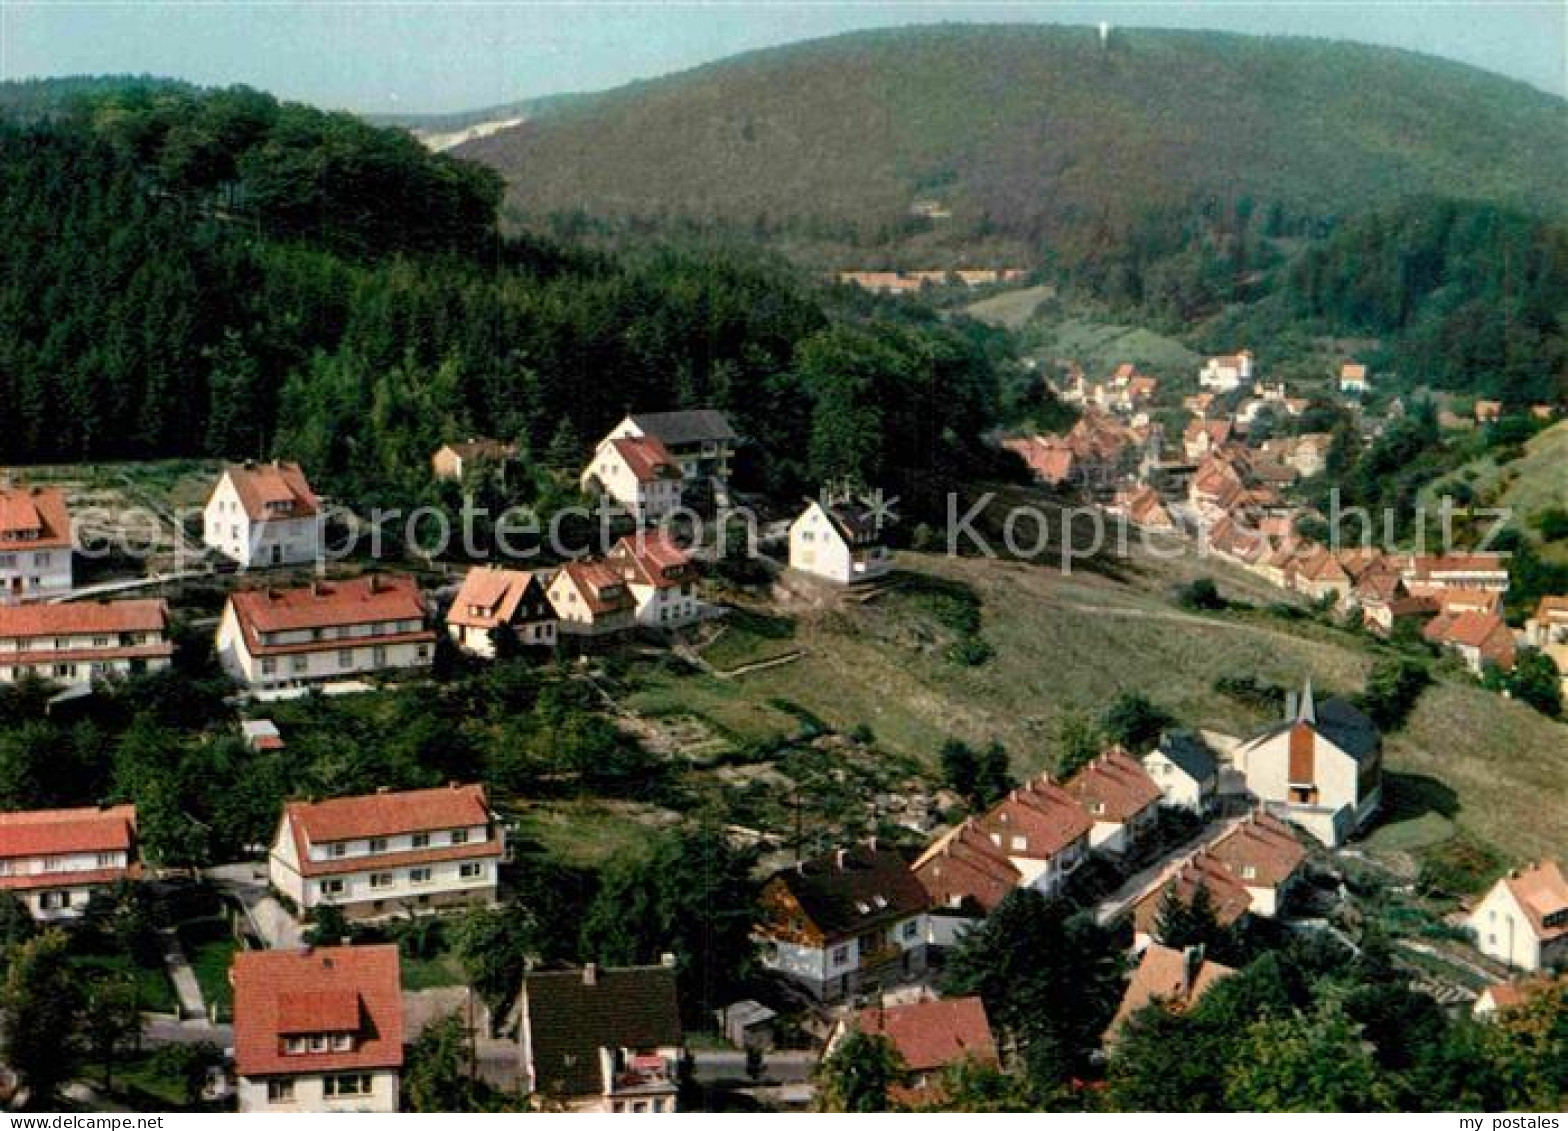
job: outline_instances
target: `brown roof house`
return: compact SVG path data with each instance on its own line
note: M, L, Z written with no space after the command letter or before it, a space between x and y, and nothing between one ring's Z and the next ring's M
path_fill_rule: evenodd
M800 984L821 1000L836 1000L908 979L923 972L926 965L928 896L902 853L872 841L827 853L778 872L763 886L758 931L764 966Z
M1091 849L1112 856L1122 856L1135 846L1156 822L1162 791L1140 762L1120 747L1114 747L1095 758L1062 784L1062 788L1079 802L1092 822L1088 840Z
M1429 621L1423 629L1423 636L1428 642L1458 654L1472 673L1480 676L1489 664L1510 671L1516 662L1516 644L1513 632L1499 614L1474 611L1454 613L1440 613Z
M518 1001L518 1043L523 1086L539 1109L602 1113L669 1113L677 1110L678 1067L684 1053L684 1042L673 959L657 966L599 967L593 964L566 970L530 970L524 977Z
M1467 923L1481 952L1514 968L1530 971L1568 969L1568 880L1557 860L1545 860L1512 870L1495 883L1470 914Z
M1299 878L1307 858L1307 851L1287 824L1263 811L1256 811L1209 846L1209 855L1222 864L1247 891L1251 899L1249 910L1253 915L1272 918L1279 913L1291 888Z
M1172 895L1184 905L1191 906L1201 888L1205 892L1214 912L1216 922L1222 927L1229 927L1239 922L1253 910L1251 894L1220 860L1205 850L1201 850L1180 862L1131 906L1136 947L1140 948L1157 939L1161 910L1167 898Z
M735 451L739 443L739 437L725 413L716 409L706 408L650 413L633 413L624 418L611 432L612 436L632 438L653 437L679 462L682 475L689 485L708 478L722 483L728 480Z

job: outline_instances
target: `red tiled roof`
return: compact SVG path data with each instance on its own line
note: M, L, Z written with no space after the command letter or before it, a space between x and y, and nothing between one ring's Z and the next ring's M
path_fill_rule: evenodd
M1140 934L1153 935L1157 926L1160 907L1166 891L1174 884L1177 896L1183 903L1191 903L1200 884L1207 888L1219 924L1226 927L1234 923L1250 910L1252 897L1220 860L1201 850L1181 864L1176 871L1150 890L1134 905L1133 914L1136 929Z
M1000 847L1007 856L1046 861L1089 833L1092 823L1076 800L1045 774L1012 791L977 822L985 834L1000 837ZM1015 847L1013 837L1023 837L1023 847Z
M1554 596L1542 596L1533 615L1534 619L1540 622L1545 622L1551 620L1568 620L1568 596Z
M63 548L71 545L71 523L63 492L57 488L0 488L0 551Z
M1554 860L1546 860L1511 872L1502 879L1521 908L1529 918L1532 932L1541 941L1553 940L1568 935L1568 882L1559 863ZM1551 925L1546 924L1547 917L1554 917Z
M0 890L15 891L34 891L111 885L125 879L134 879L141 874L141 866L134 861L124 867L20 874L0 876Z
M1476 648L1483 658L1493 660L1505 667L1512 666L1515 656L1515 647L1512 633L1503 620L1495 614L1466 611L1458 613L1441 613L1425 626L1422 633L1428 641L1441 646L1461 646Z
M535 575L527 571L502 569L498 567L480 566L469 570L446 615L446 623L475 628L487 629L513 623L519 607L535 579Z
M626 584L625 579L617 569L602 560L583 559L566 563L560 571L577 590L591 613L596 616L633 609L636 603Z
M1306 850L1285 823L1259 810L1209 846L1209 853L1247 886L1276 888L1286 883L1300 868L1307 856ZM1249 867L1255 871L1250 879L1245 873Z
M400 634L431 636L423 631L424 605L416 582L411 577L398 575L376 575L343 581L330 581L289 589L255 589L236 591L229 600L253 654L263 650L258 634L398 621L419 620L421 632ZM338 638L311 645L315 647L340 647L346 638ZM366 638L352 638L353 644L364 645Z
M236 954L232 968L235 1056L236 1072L247 1077L401 1067L403 1058L402 1006L398 952L396 945L323 947L314 949L242 951ZM320 1032L343 1032L339 1026L350 1020L348 1004L352 998L354 1046L350 1051L292 1054L284 1053L284 1036L302 1034L301 1025L321 1023Z
M1049 483L1058 484L1070 478L1074 470L1075 456L1071 448L1062 440L1050 441L1041 437L1033 436L1003 441L1003 447L1021 457L1038 478Z
M317 844L422 831L474 827L489 823L489 809L484 788L479 785L462 785L401 792L387 792L315 802L297 801L288 803L285 808L295 828L311 842Z
M970 1057L982 1065L999 1066L997 1048L980 997L962 997L862 1009L854 1017L854 1028L863 1034L886 1036L898 1050L906 1067L913 1072L932 1072Z
M226 467L224 473L230 480L248 517L257 521L279 518L297 518L310 516L319 513L320 503L297 462L276 462L269 464L239 464Z
M1235 972L1232 968L1158 943L1149 943L1132 975L1116 1013L1106 1032L1109 1041L1133 1015L1156 1001L1177 1012L1190 1008L1214 984Z
M1022 882L1022 874L971 818L932 843L910 867L927 892L934 909L953 908L990 913Z
M0 813L0 858L9 860L63 854L121 851L129 851L134 843L136 823L135 805L125 804L107 808L76 808Z
M625 569L629 580L659 588L673 588L690 580L693 573L691 556L665 531L644 531L633 535L624 536L612 549L606 560L613 565L618 565Z
M639 482L651 482L663 479L677 479L682 476L680 466L662 442L653 436L613 438L609 442Z
M1141 764L1123 749L1116 747L1102 754L1080 769L1074 776L1063 783L1063 789L1081 802L1093 821L1124 823L1158 803L1162 796L1160 788L1150 777Z
M116 601L68 603L0 607L0 639L15 639L127 633L163 632L167 629L168 604L162 599L133 599ZM0 655L0 663L9 657Z

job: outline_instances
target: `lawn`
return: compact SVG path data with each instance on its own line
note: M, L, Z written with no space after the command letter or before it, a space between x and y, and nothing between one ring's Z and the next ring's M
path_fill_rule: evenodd
M519 852L539 850L558 862L576 867L597 868L609 860L637 851L662 829L670 827L678 821L678 815L651 805L599 799L570 799L566 800L532 802L515 815L516 829L513 840Z
M203 998L210 1010L216 1008L220 1017L229 1017L232 1004L232 988L229 981L229 971L237 946L228 923L218 918L195 920L181 924L177 932L182 947L199 983Z
M752 610L736 608L720 621L714 638L700 650L702 658L716 669L727 672L743 666L778 658L796 651L794 620Z
M461 963L456 953L451 950L444 950L433 956L425 958L402 957L400 965L403 990L410 992L441 987L465 984L466 980Z
M70 957L71 964L88 976L131 977L135 983L139 1005L142 1010L161 1013L177 1013L178 999L172 983L165 968L161 964L154 966L135 965L129 956L122 954L77 954Z

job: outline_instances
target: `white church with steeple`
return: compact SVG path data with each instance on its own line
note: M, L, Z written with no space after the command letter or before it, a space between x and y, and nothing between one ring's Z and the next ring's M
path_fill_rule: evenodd
M1309 679L1300 694L1289 693L1284 718L1247 740L1234 752L1235 767L1244 774L1248 790L1273 814L1298 825L1331 848L1342 843L1368 824L1381 803L1382 769L1381 736L1369 718L1345 700L1332 698L1317 702Z

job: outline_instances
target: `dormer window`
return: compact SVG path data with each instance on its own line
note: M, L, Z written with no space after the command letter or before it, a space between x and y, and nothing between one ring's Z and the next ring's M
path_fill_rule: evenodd
M454 845L459 845L466 844L469 839L469 831L465 828L451 831L451 836L450 843Z

